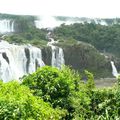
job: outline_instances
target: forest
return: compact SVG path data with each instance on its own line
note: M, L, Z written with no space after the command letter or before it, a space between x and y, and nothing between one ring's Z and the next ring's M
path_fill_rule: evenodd
M62 40L67 40L71 39L79 41L81 41L92 44L94 46L100 51L104 53L112 53L118 56L119 56L119 52L118 52L120 49L120 45L119 47L120 41L120 26L119 24L115 24L107 26L98 24L90 23L91 24L87 23L84 24L76 23L75 24L69 25L62 24L60 27L55 28L57 29L54 29L55 38L56 37Z

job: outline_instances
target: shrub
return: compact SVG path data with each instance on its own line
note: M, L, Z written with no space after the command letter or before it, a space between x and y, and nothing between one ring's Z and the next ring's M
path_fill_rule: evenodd
M34 89L34 95L41 96L44 100L45 101L49 102L54 106L52 107L57 107L57 106L61 107L65 107L67 104L68 99L67 101L67 99L70 94L72 90L75 90L75 85L74 81L75 82L72 77L71 74L70 74L64 70L60 70L56 68L53 68L49 66L44 66L46 67L39 68L35 73L31 74L28 76L24 78L23 83L23 84L29 86L33 91Z
M28 87L19 84L19 83L12 81L13 82L5 83L1 83L0 86L0 120L39 120L46 119L57 120L61 119L61 117L65 115L64 111L60 111L59 109L54 109L47 103L46 103L40 98L33 96Z
M47 66L40 68L34 73L27 76L23 78L23 80L22 84L29 86L30 89L33 90L33 94L36 96L42 97L45 102L49 102L54 107L52 108L61 107L62 109L66 109L68 112L68 113L65 118L65 119L69 119L76 118L75 116L81 116L83 113L83 116L87 116L87 115L90 111L89 105L90 103L90 99L89 97L87 84L86 84L82 81L81 80L81 76L76 72L68 67L65 66L60 70L56 68L48 66ZM90 76L92 75L88 72L88 79L92 81ZM89 81L90 86L91 84L90 82ZM92 84L93 85L93 82Z

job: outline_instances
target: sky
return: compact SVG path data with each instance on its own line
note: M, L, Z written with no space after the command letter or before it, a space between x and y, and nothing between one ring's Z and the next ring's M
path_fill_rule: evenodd
M120 0L0 0L0 13L18 14L21 15L34 15L51 16L68 16L81 17L98 18L113 18L120 17Z

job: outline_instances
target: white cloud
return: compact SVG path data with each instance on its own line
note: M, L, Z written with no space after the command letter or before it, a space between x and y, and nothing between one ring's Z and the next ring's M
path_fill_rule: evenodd
M120 8L119 6L120 2L119 0L0 0L0 12L3 13L20 14L24 14L41 15L56 15L71 16L88 17L100 17L104 18L111 17L120 17L120 12L119 14Z

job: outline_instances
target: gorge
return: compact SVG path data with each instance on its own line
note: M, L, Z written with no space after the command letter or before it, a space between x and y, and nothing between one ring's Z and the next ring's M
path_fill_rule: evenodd
M52 44L50 43L54 41L48 42L49 45L44 48L38 48L33 46L29 44L25 45L21 45L9 44L8 42L1 40L0 45L0 73L1 79L5 82L9 81L14 79L17 80L24 75L35 72L38 67L41 67L45 65L49 65L54 66L59 68L64 64L70 66L74 69L79 71L79 72L85 69L87 69L91 71L96 73L96 69L100 68L99 69L99 70L101 73L99 75L103 76L104 71L102 70L104 69L108 75L109 71L111 75L111 67L108 59L107 61L104 56L99 54L100 53L96 51L94 47L87 45L85 45L82 43L77 44L73 46L63 47L63 48L52 45ZM87 61L93 61L92 63ZM103 73L101 72L102 71L103 71Z
M61 26L54 29L52 28L48 28L40 29L41 27L39 23L42 20L38 20L36 17L32 16L10 16L4 17L4 15L3 15L0 20L0 31L1 35L0 50L0 73L1 79L5 82L13 79L17 79L17 80L24 75L34 72L35 72L38 67L41 67L45 65L49 65L54 66L60 68L64 64L76 70L81 73L86 69L93 73L95 77L99 77L97 78L112 76L111 72L112 70L110 62L110 61L115 58L110 55L110 57L105 54L100 52L94 45L89 42L88 43L81 40L86 40L87 40L87 36L88 34L84 36L78 36L82 31L74 33L74 27L70 29L66 27L69 27L68 23L72 23L76 22L78 23L74 25L78 30L77 26L84 27L82 26L87 26L93 29L97 26L93 26L97 24L98 28L103 26L107 27L110 23L110 25L115 24L120 21L117 19L111 20L105 20L82 18L53 17L55 21L62 25ZM119 59L114 61L119 65ZM73 40L75 35L75 39L78 37L80 40ZM62 23L66 23L67 25L62 24ZM71 24L70 27L72 27L73 26ZM87 32L88 32L88 29L86 28ZM86 25L86 21L88 22ZM45 22L41 22L41 24L43 23ZM72 30L73 29L73 32L71 32ZM80 33L77 35L75 34ZM84 28L83 31L85 31ZM40 42L43 41L43 43ZM51 26L54 27L56 26ZM94 34L92 35L95 36Z

